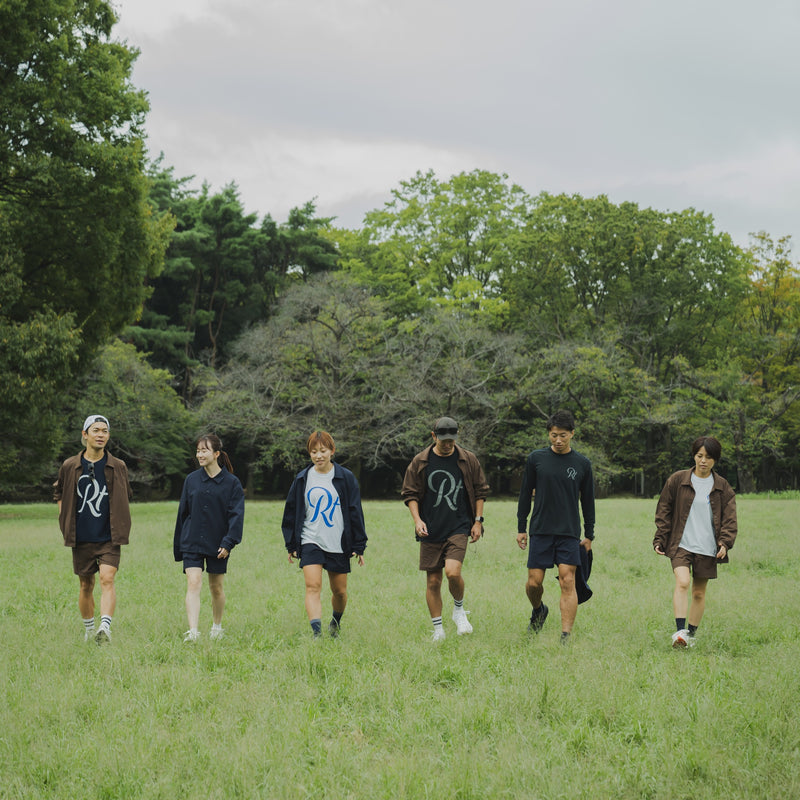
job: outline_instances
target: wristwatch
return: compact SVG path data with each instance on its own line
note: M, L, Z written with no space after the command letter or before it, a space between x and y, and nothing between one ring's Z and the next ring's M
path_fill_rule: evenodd
M484 517L482 516L476 516L474 521L477 522L483 523L484 521Z

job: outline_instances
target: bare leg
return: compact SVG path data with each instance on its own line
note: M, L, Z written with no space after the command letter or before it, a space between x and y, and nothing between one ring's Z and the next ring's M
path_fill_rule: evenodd
M562 624L562 632L571 633L577 613L578 601L575 585L575 581L576 565L558 564L559 577L559 581L561 589L560 608Z
M93 594L95 582L95 575L89 575L87 576L79 576L80 585L79 594L79 610L83 619L89 619L94 617L95 607Z
M329 572L329 581L332 594L331 602L333 612L341 614L345 611L348 597L347 592L347 585L348 573L337 573Z
M673 597L674 616L678 619L686 618L688 610L688 592L691 578L689 566L680 566L673 569L676 581Z
M704 614L705 606L706 591L708 582L708 578L694 578L692 584L692 599L687 622L694 627L698 627Z
M223 585L225 574L214 574L208 573L208 580L212 603L212 615L213 623L217 625L221 624L226 602L226 598Z
M541 604L544 590L543 583L545 571L540 569L529 569L528 574L528 580L525 587L526 594L533 608L538 608Z
M101 615L105 616L112 617L114 613L116 605L116 594L114 580L117 572L117 568L107 564L99 564L99 573L101 589L101 600L100 605Z
M202 584L202 576L203 570L199 567L187 567L185 571L187 579L187 590L185 602L189 628L191 630L197 630L199 624L200 602L200 595Z
M305 583L305 607L309 620L321 618L321 588L323 568L321 564L313 564L302 567Z
M461 573L462 565L460 561L453 559L445 559L445 576L447 576L449 592L455 601L463 601L465 586Z
M442 570L427 572L426 595L426 599L430 614L432 618L441 617L443 604L441 595L442 575Z

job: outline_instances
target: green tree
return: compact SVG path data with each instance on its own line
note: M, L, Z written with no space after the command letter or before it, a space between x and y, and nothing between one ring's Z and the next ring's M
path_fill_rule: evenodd
M116 339L102 349L94 362L92 370L77 383L70 395L70 403L65 416L71 423L67 432L67 444L63 446L62 456L74 454L76 429L87 414L99 410L110 419L113 452L126 461L138 499L174 495L179 491L188 468L192 468L192 438L201 428L194 414L186 410L179 396L171 385L171 376L167 371L151 368L144 356L130 344Z
M269 215L257 226L257 215L245 211L235 183L214 194L205 183L199 193L188 186L192 178L176 179L173 168L164 168L159 158L151 167L151 201L159 211L173 215L176 222L162 273L150 282L150 294L138 323L127 328L126 337L147 354L152 364L172 372L187 404L192 401L198 389L198 378L209 366L212 370L226 362L229 347L247 326L266 320L282 287L335 266L336 248L323 234L330 221L315 217L313 202L290 211L287 223L277 224Z
M232 436L258 467L295 466L303 458L302 445L311 429L323 426L336 436L337 447L357 474L363 469L382 473L391 485L412 454L427 440L434 418L447 412L463 420L466 440L476 447L489 447L514 406L519 384L517 370L526 368L513 341L472 319L437 307L410 321L393 316L391 304L342 273L331 273L295 287L283 297L277 313L266 324L249 329L236 344L235 353L198 413L208 423ZM519 459L520 449L510 441L498 446L494 464L503 458Z
M394 198L382 208L368 213L365 218L364 235L360 240L344 239L350 246L343 254L343 265L357 276L368 276L370 281L391 291L405 286L405 304L413 313L419 306L408 292L411 288L426 303L433 301L498 323L506 308L501 296L501 275L513 265L515 238L524 225L529 209L529 198L520 187L508 182L508 176L475 170L452 176L446 181L437 180L433 171L419 172L392 192Z
M152 212L148 204L142 137L147 98L129 82L136 51L110 39L116 16L110 3L93 0L8 0L0 5L0 261L10 278L3 286L0 325L4 332L2 363L4 384L18 383L18 406L4 405L0 421L16 440L10 449L25 458L25 471L34 474L51 468L53 428L28 439L28 432L49 425L75 368L87 368L98 349L137 315L145 295L145 278L159 271L171 221ZM15 468L16 461L7 461L2 473ZM17 380L22 371L36 379ZM44 344L59 339L52 349Z
M540 194L518 246L516 268L506 273L504 285L511 308L511 327L528 332L533 342L545 345L559 341L593 341L613 330L620 346L628 350L635 364L662 379L669 377L672 359L680 354L700 364L722 343L746 289L748 258L725 234L715 231L712 218L692 209L669 213L640 208L634 203L613 204L605 197L555 196Z

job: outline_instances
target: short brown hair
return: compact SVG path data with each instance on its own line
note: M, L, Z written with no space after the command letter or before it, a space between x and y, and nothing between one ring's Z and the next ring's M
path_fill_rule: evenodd
M310 435L307 442L307 451L310 453L314 445L320 445L332 451L335 451L335 444L331 435L326 431L317 430Z

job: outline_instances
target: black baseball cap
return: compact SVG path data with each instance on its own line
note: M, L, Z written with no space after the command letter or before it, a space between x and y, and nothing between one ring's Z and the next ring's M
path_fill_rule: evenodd
M441 417L434 423L434 433L439 440L454 440L457 438L458 424L455 420L449 417Z

